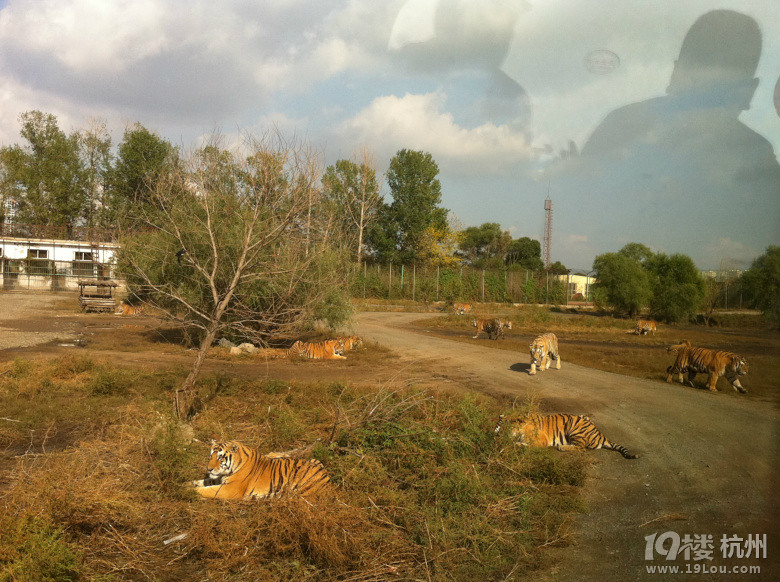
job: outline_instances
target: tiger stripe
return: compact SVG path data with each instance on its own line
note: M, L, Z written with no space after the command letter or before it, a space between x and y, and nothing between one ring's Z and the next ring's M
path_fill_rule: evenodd
M294 494L306 496L319 492L329 481L329 477L322 463L315 459L302 459L290 457L280 453L271 453L263 456L257 451L249 448L236 441L223 443L212 443L212 449L206 478L192 483L199 495L210 498L230 499L249 498L271 499Z
M675 362L667 368L667 375L666 382L671 383L673 375L677 374L679 383L683 383L683 374L688 373L688 384L693 387L693 382L697 374L708 374L707 385L710 391L717 391L716 383L722 375L729 381L735 391L746 394L746 390L740 383L739 376L748 374L748 362L741 356L732 352L692 346L688 340L682 340L680 344L669 346L666 351L676 354Z
M338 339L334 339L318 342L305 342L298 340L288 349L287 354L290 357L298 357L312 359L347 359L343 354L344 348L344 343Z
M639 458L622 445L610 442L596 427L587 416L558 413L549 415L533 414L514 421L510 430L510 436L518 440L518 444L525 446L555 447L562 451L573 448L614 450L627 459ZM501 415L495 430L496 435L501 431L505 416Z

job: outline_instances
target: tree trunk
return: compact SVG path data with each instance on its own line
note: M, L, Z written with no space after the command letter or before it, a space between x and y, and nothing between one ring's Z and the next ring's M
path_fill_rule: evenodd
M192 418L202 407L202 403L195 385L200 373L202 365L216 335L216 327L208 331L201 343L199 350L190 372L180 388L175 391L173 404L176 417L182 421L186 421Z

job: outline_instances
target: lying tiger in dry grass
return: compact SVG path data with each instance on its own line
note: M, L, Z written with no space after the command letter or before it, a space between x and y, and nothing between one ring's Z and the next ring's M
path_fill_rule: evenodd
M635 329L627 333L639 335L645 335L649 333L654 334L656 330L657 326L656 322L654 320L644 319L637 320Z
M483 330L487 334L488 338L497 340L499 337L504 338L504 329L512 329L512 322L510 321L499 318L489 318L485 319L474 319L472 322L472 326L477 328L476 334L472 339L476 339Z
M207 476L203 479L191 482L198 494L204 497L222 499L263 498L272 498L295 494L306 496L315 494L321 491L329 481L329 477L323 465L318 460L292 458L280 453L261 455L258 451L251 449L236 441L221 443L212 440Z
M553 414L547 415L531 414L525 417L512 421L509 431L511 437L517 439L518 444L525 446L555 447L559 450L570 450L578 448L591 449L605 449L617 451L628 459L639 458L621 445L608 441L604 435L597 429L587 416L567 414ZM498 434L501 430L505 417L501 414L494 432Z
M705 348L692 347L688 340L681 340L680 344L669 346L666 351L677 354L674 364L667 368L667 382L671 384L673 375L677 374L679 382L683 384L683 374L687 372L688 376L688 384L693 387L693 381L698 373L708 374L708 380L707 384L710 391L716 391L717 380L724 375L736 392L746 393L739 380L739 376L748 374L748 365L746 359L735 353Z
M137 306L133 306L126 303L122 302L117 308L113 315L122 316L131 316L142 315L144 309L142 305Z
M333 339L317 342L309 342L297 341L288 349L287 354L290 357L296 357L312 359L347 359L343 354L344 350L344 344L338 339Z

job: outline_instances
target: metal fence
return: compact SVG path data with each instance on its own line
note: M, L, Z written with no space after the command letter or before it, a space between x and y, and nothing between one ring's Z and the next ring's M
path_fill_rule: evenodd
M62 290L78 289L77 280L87 278L113 279L115 275L113 265L87 261L56 261L44 259L7 259L0 259L0 288L7 290L32 289L57 291Z
M0 222L0 237L9 237L27 239L63 240L89 242L116 242L117 235L116 231L109 229L101 229L89 227L35 225Z
M467 266L441 267L426 265L364 264L356 269L351 290L353 297L383 299L405 299L421 301L461 301L563 304L588 301L587 293L578 293L567 275L557 275L543 271L536 271L508 269L479 269Z

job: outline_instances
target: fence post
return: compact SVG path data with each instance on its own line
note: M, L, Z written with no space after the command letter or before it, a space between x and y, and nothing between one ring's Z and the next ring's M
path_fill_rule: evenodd
M545 304L549 306L549 271L545 270L546 276L546 291Z
M436 299L438 302L439 298L439 269L440 269L439 265L437 265L437 269L436 286Z
M392 298L391 297L392 287L392 261L389 265L389 276L388 295L388 299Z
M527 268L525 271L525 284L523 292L524 299L524 303L527 304L529 303L528 298L528 284L529 272Z
M416 262L413 262L413 277L412 296L412 300L415 301L416 295Z
M484 304L485 301L485 269L482 269L481 293L481 299Z
M366 288L367 268L367 263L364 262L364 269L363 280L364 278L363 285L363 290L364 300L366 297Z
M405 297L404 296L404 266L402 263L401 267L400 284L400 290L401 298Z

